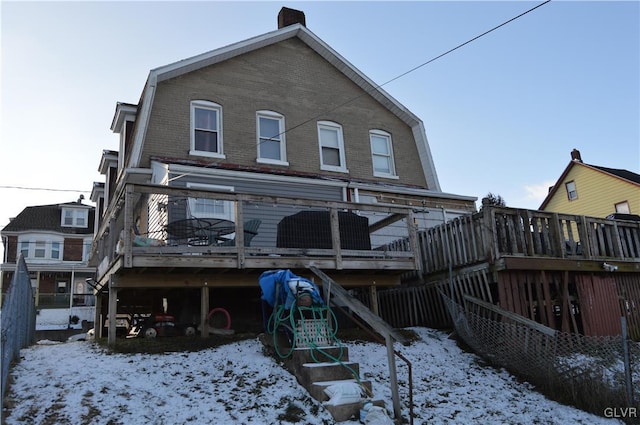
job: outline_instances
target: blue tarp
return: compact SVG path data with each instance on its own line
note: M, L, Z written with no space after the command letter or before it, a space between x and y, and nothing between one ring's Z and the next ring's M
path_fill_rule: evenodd
M262 292L262 299L273 307L276 305L284 305L285 309L290 309L296 299L296 294L292 291L291 286L295 287L299 287L305 292L311 295L314 304L324 304L318 288L314 283L307 279L297 276L289 270L282 269L280 270L273 270L262 273L259 278L259 282Z

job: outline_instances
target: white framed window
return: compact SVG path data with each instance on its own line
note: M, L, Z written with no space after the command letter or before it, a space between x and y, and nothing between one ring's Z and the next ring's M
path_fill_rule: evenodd
M55 259L61 259L61 245L63 245L59 242L53 241L51 243L51 253L50 258Z
M88 228L88 209L72 208L63 208L61 218L61 227L71 227Z
M374 176L387 177L395 178L396 176L394 161L391 135L389 133L379 130L371 130L369 133L373 164Z
M90 257L91 253L92 241L92 239L88 238L83 240L83 261L88 261Z
M318 135L320 154L320 168L324 170L342 172L347 172L342 126L336 123L327 121L318 121Z
M567 195L569 201L572 201L578 198L576 186L574 181L570 181L565 184Z
M628 201L624 201L615 204L615 209L616 213L629 214L630 214L630 207Z
M39 241L35 241L34 258L41 258L39 259L45 258L46 252L46 243L47 242L38 240Z
M28 241L21 241L20 244L20 251L23 256L25 259L29 257L29 248L30 242Z
M199 100L191 101L190 108L191 123L190 134L190 155L196 155L224 158L223 150L222 111L222 107L214 102Z
M210 198L190 198L188 200L190 218L217 218L235 221L235 210L233 201L223 200L218 200ZM189 183L186 184L188 188L234 192L234 188L230 186L213 185L196 183Z
M257 111L256 118L257 144L257 162L283 165L288 165L286 157L286 144L285 133L284 116L275 112L269 111Z
M53 260L62 261L63 245L63 237L53 237L43 238L42 235L26 235L20 237L19 242L20 252L26 260Z

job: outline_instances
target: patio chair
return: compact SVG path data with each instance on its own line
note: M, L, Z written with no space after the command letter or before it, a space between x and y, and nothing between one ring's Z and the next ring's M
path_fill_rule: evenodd
M253 219L251 220L245 221L244 226L244 246L246 247L250 246L251 241L258 233L258 229L261 224L261 219ZM217 246L235 246L236 240L234 238L222 242Z

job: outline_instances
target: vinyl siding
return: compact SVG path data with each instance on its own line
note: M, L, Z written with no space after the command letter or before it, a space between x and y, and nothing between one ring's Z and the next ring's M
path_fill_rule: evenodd
M217 177L191 177L187 179L176 180L174 186L187 187L187 182L192 183L234 187L234 193L245 193L257 195L276 196L281 196L330 201L343 201L343 187L291 182L277 182L279 183L260 181L257 176L257 180L241 179L233 179ZM274 246L277 234L277 225L283 217L295 214L302 209L290 206L257 205L245 205L243 210L245 222L252 219L260 219L261 223L258 233L251 242L251 246ZM186 210L178 208L170 211L169 221L179 220L186 217ZM182 203L177 205L186 205Z
M626 181L581 164L574 164L563 180L557 183L559 186L553 196L546 205L545 211L592 216L597 217L604 217L615 212L615 204L625 201L629 203L631 214L640 214L640 186ZM568 200L565 184L571 181L575 182L578 198L572 201Z

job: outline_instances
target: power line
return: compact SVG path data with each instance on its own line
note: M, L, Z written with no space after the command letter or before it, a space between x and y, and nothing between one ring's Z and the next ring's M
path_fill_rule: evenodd
M366 95L423 67L473 42L510 23L543 6L552 1L547 0L537 5L470 39L416 66L381 84L377 85L361 94L350 99L334 107L312 117L296 125L285 130L267 140L274 140L274 138L285 134L310 122L328 113L336 110ZM0 185L0 189L13 189L43 191L68 192L73 192L90 193L90 191L82 190L42 188L35 188L16 186L4 186ZM170 179L173 180L190 175L192 173L185 173ZM214 162L209 165L214 165ZM259 144L263 143L262 140Z
M361 94L340 104L335 107L330 109L284 131L283 134L310 122L329 112L332 112L370 93L419 69L449 54L498 29L543 6L552 1L551 0L547 0L542 3L537 5L502 23L450 49L403 73L379 85L377 85Z
M269 138L268 140L277 140L275 138L287 133L308 123L330 112L332 112L368 94L421 68L457 50L502 27L551 2L551 0L547 0L523 12L464 42L436 56L381 84L377 85L370 89L365 89L363 93L348 100L334 107L312 117ZM174 180L191 175L192 173L184 173L170 179ZM213 162L203 168L207 168L209 166L217 164L217 162ZM265 143L261 141L257 144Z
M79 193L77 192L85 193L89 193L92 191L82 190L66 189L44 188L28 187L22 186L0 185L0 189L7 189L28 190L41 191L64 192L72 192Z

